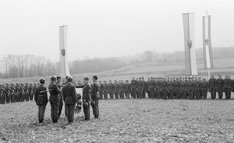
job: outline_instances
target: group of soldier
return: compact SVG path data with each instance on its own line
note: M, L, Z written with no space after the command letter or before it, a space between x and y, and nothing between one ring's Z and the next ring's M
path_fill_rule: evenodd
M68 123L68 124L72 123L74 118L74 114L76 110L80 110L82 105L83 105L83 111L85 116L85 120L89 120L90 118L90 106L91 104L93 110L94 118L99 118L99 108L98 104L99 96L99 83L97 82L98 78L97 76L93 76L93 82L91 85L89 82L89 78L87 77L84 78L84 84L80 85L76 85L71 77L66 76L66 80L63 84L61 77L57 76L57 77L53 76L48 87L49 88L46 88L45 83L46 82L44 78L40 79L40 85L36 88L35 95L35 101L38 107L38 115L39 123L43 123L45 110L46 108L47 103L50 102L51 110L51 118L53 123L57 123L59 118L60 118L62 109L63 107L63 103L65 103L65 116L67 117ZM76 88L82 88L83 90L83 95L81 96L82 95L76 93ZM50 95L48 99L48 91Z
M20 83L15 84L13 83L9 84L8 83L0 85L0 104L12 103L17 102L32 101L34 97L35 91L38 85L39 84L33 83L25 83L18 84Z
M223 93L225 93L225 98L230 100L231 96L231 92L234 91L234 80L231 80L230 76L225 76L224 80L220 74L217 79L213 74L207 82L206 78L196 77L180 77L154 78L152 77L145 81L143 77L137 78L133 78L130 82L127 80L124 82L123 80L117 81L116 79L113 83L110 79L109 83L106 81L100 81L100 99L127 99L134 98L132 99L140 98L144 98L149 97L147 98L166 99L207 99L208 92L212 93L211 94L211 99L216 99L216 93L218 93L218 98L221 99L223 98Z

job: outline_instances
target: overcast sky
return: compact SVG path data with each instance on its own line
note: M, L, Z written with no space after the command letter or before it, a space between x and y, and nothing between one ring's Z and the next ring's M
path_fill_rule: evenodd
M195 13L196 37L196 48L202 47L201 17L206 14L207 9L212 16L212 45L217 47L228 46L234 46L234 0L0 0L0 55L13 54L31 54L44 56L55 61L59 59L59 44L58 26L64 24L68 25L68 50L69 60L99 57L107 57L132 55L147 50L154 50L157 52L171 52L184 49L182 17L182 13L189 11Z

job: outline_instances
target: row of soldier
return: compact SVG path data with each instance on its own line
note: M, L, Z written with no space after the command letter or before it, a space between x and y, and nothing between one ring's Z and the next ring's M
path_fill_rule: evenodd
M5 84L0 85L0 104L11 103L17 102L32 101L34 97L35 91L38 85L39 84L33 83L35 84L29 83L31 84L27 83L23 84L24 83L18 84L19 83L15 84L14 83L10 84L7 83Z
M163 78L156 78L150 77L146 82L143 77L139 78L133 78L130 83L127 79L125 82L123 80L119 81L114 81L113 83L110 79L109 83L100 81L100 99L113 99L146 98L146 95L148 95L148 98L165 99L207 99L208 92L212 93L211 94L211 99L216 99L216 93L218 93L218 98L221 99L223 98L223 93L225 93L225 98L230 100L231 96L231 92L234 88L234 79L231 80L230 76L225 76L224 80L220 74L217 79L213 74L208 81L204 78L198 77L185 77Z

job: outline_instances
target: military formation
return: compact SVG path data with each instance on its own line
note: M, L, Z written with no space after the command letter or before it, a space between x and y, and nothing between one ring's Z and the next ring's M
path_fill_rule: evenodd
M217 79L213 74L207 82L206 78L196 77L177 77L157 78L151 77L146 80L142 77L138 78L134 78L130 81L126 80L126 81L121 80L119 81L115 80L114 82L110 80L109 82L105 81L100 81L100 99L131 99L129 98L136 99L146 98L159 99L207 99L208 92L212 93L211 94L211 99L217 99L215 98L221 99L225 98L226 99L231 99L231 92L234 92L234 78L232 81L229 75L224 78L220 75L217 76Z
M14 103L17 102L32 101L34 98L36 89L39 84L33 83L24 83L18 84L20 83L15 84L13 83L9 84L8 83L0 85L0 104Z

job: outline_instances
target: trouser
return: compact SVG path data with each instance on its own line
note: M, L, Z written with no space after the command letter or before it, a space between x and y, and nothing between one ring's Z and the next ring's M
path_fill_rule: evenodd
M130 93L129 92L125 92L126 99L130 99Z
M211 98L211 99L215 99L216 97L216 92L215 88L210 88Z
M21 94L21 102L24 102L25 100L25 94Z
M173 99L173 88L170 88L168 91L168 99Z
M26 95L26 101L29 101L30 97L28 93Z
M114 95L113 96L113 92L109 92L110 98L111 99L113 99Z
M202 92L202 99L207 99L207 89L203 89Z
M67 119L69 123L73 122L74 116L74 114L75 104L65 104L65 110L67 117Z
M83 110L85 118L85 120L89 120L90 118L90 103L88 103L87 102L88 106L84 106L83 104Z
M104 99L108 99L108 95L107 91L104 91Z
M39 123L42 123L44 119L44 115L46 107L46 104L42 105L38 105L38 115Z
M132 89L131 94L132 98L135 99L136 98L136 94L135 89Z
M116 90L115 95L115 99L119 99L119 94Z
M57 101L50 101L51 107L51 118L54 123L57 123L58 117L59 107L59 103L61 102Z
M218 89L217 90L219 99L222 99L223 95L223 88L222 87L218 87Z
M59 102L59 109L58 114L58 118L60 118L62 111L63 106L63 102L62 97Z
M0 101L1 104L5 104L5 94L1 94L0 98L1 96Z
M195 89L194 91L195 99L200 99L200 90L199 89Z
M95 104L92 104L93 114L95 118L99 118L99 107L98 103L99 105L98 101L95 101Z
M175 93L175 98L178 99L180 99L180 89L178 87L176 90L175 88L175 92L174 95Z
M14 103L15 101L15 94L12 94L11 97L11 103Z
M124 99L124 92L120 92L120 98L123 99Z
M146 90L142 90L142 98L145 98L146 97L146 93L147 91Z
M32 102L34 94L32 93L30 93L30 99Z
M11 98L10 94L7 94L6 97L6 103L10 103Z
M189 99L194 99L194 90L193 89L189 89Z
M101 91L99 91L100 99L103 99L103 92Z
M229 88L224 88L225 96L226 99L230 99L231 97L231 89Z

